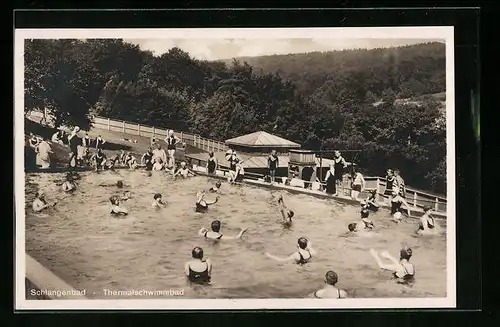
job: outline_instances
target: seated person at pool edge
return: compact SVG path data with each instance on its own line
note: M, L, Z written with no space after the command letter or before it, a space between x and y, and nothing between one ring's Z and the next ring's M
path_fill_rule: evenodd
M242 229L241 230L236 236L226 236L220 233L221 223L219 220L216 220L211 223L211 231L205 228L201 228L198 233L199 236L202 236L208 239L217 240L223 239L226 240L230 240L241 239L241 238L243 234L247 229L246 228Z
M387 264L383 263L378 254L374 249L370 249L370 253L376 261L380 269L389 270L393 272L393 277L398 280L399 283L405 283L414 279L415 271L413 264L409 262L412 255L412 250L409 248L404 248L400 250L400 259L399 261L393 257L386 251L380 253L380 257L381 256L391 261L391 263Z
M166 203L162 201L162 195L159 193L155 193L153 197L152 207L155 208L161 208L165 206L166 204Z
M217 196L215 200L212 202L211 203L207 202L206 201L204 198L206 194L206 192L204 191L199 191L197 195L196 208L196 212L205 212L208 210L208 206L217 203L219 199L219 196Z
M296 263L301 265L307 263L311 258L317 254L316 252L312 247L312 242L308 241L305 237L298 238L298 251L289 256L285 258L276 257L268 253L264 254L268 257L275 260L283 262L292 260Z
M203 259L203 249L200 247L195 247L192 251L192 257L193 259L185 263L185 274L189 281L195 283L206 283L210 282L211 276L212 265L209 259Z
M128 210L122 207L120 207L120 199L119 197L115 195L116 196L111 196L110 199L109 199L112 205L111 211L110 213L114 215L126 215L128 214Z
M294 213L293 211L288 209L286 205L284 203L283 197L281 194L280 197L278 199L279 210L281 214L283 219L282 222L284 226L290 227L292 224L292 219L294 215Z
M347 298L347 292L338 288L335 286L338 282L338 274L331 270L325 274L325 286L321 289L313 293L313 296L317 298L321 298L340 299Z
M105 165L107 160L106 156L100 148L99 148L96 153L92 156L91 161L94 167L94 170L97 171L100 169L105 169Z

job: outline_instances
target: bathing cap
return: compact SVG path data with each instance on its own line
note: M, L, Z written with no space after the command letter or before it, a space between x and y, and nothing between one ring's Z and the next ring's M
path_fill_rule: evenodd
M394 214L394 218L397 219L401 219L402 215L401 212L397 212Z
M298 244L301 249L305 249L307 247L308 241L305 237L300 237L298 240Z
M203 257L203 249L200 247L195 247L194 249L193 247L192 253L192 257L198 259L202 259Z
M292 218L294 215L294 211L290 210L289 209L288 214L289 218Z
M348 225L348 230L351 232L355 231L357 224L355 223L351 223L349 224Z
M219 232L221 226L221 222L218 220L214 220L211 224L211 229L216 232Z
M216 181L216 186L219 187L221 186L221 182L219 180L217 183Z
M120 188L123 187L123 181L119 180L118 182L117 180L116 186Z
M163 197L162 196L160 193L156 193L155 195L154 193L154 199L156 200Z
M111 196L109 199L112 204L116 204L116 202L117 202L119 198L116 196Z
M412 249L410 248L403 248L402 250L401 248L400 255L401 259L405 259L409 260L411 258L412 254Z
M328 270L325 276L326 283L330 285L335 285L338 281L338 277L337 273L331 270Z
M423 208L423 211L426 212L432 209L433 208L427 205L426 204Z

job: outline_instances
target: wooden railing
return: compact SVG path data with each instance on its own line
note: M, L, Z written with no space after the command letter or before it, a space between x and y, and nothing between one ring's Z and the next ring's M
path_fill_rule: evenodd
M163 129L151 126L140 124L135 124L128 122L101 117L94 117L94 127L97 128L112 131L151 138L152 137L157 137L162 139L168 136L168 129ZM230 148L222 142L217 141L204 138L199 135L187 133L180 131L174 131L174 132L183 142L205 151L225 151Z

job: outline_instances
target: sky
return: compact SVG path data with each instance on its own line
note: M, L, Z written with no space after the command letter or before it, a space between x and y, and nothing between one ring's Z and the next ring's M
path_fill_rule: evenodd
M370 38L358 39L350 38L346 39L332 38L293 38L271 39L190 39L124 39L125 42L139 45L142 50L147 50L151 51L156 55L160 55L166 52L173 47L178 47L187 52L194 58L204 60L214 60L229 59L237 57L258 56L278 54L283 54L338 50L364 48L368 49L400 46L430 42L444 42L444 40L432 39L380 39Z

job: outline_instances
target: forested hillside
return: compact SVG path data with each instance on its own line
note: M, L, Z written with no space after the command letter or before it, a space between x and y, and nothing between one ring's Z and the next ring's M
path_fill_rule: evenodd
M445 128L439 102L432 97L424 97L416 102L395 100L400 97L406 99L431 93L445 92L445 53L443 44L427 44L391 49L359 50L266 57L249 59L251 64L234 60L229 63L194 60L188 53L176 48L157 57L121 40L27 40L25 46L25 111L45 107L55 116L58 124L78 124L84 128L91 127L90 113L196 133L208 138L222 140L258 130L263 130L303 144L306 149L361 149L357 162L369 175L382 175L387 167L400 167L409 185L445 192L446 160Z

